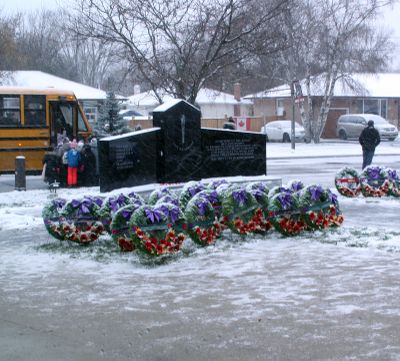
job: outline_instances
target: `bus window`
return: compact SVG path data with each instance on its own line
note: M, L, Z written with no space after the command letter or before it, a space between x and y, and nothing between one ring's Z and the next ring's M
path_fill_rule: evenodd
M30 127L42 127L46 126L46 117L45 108L46 100L45 96L39 95L25 95L24 98L24 103L25 121L24 125Z
M77 110L78 112L78 131L81 132L86 132L88 131L86 123L85 123L80 110L78 106Z
M21 123L20 118L20 97L11 95L0 95L0 127L20 127Z

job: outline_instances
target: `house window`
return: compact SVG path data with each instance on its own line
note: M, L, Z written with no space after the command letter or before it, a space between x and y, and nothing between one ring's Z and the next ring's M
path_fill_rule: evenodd
M360 113L369 113L379 115L383 117L384 118L386 118L387 114L387 99L358 99L357 102L357 112Z
M284 116L285 114L284 99L277 99L276 102L276 112L277 116Z
M84 110L85 112L85 114L89 122L89 123L93 124L97 122L97 107L93 106L85 106Z

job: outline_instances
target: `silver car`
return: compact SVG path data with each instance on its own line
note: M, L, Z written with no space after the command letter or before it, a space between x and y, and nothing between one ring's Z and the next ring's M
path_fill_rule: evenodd
M381 138L384 139L394 140L398 134L398 129L393 125L380 116L372 114L347 114L339 117L336 130L337 136L341 139L345 140L351 138L358 138L363 130L367 125L368 121L370 120L374 121L374 125L380 134Z
M291 126L292 120L280 120L278 121L271 121L261 128L261 132L267 135L267 141L274 141L291 142ZM305 131L303 127L295 121L295 141L304 141Z

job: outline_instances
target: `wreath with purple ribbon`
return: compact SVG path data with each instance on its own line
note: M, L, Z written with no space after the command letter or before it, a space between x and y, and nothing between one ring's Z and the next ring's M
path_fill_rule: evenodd
M361 186L361 190L362 194L366 197L380 197L388 195L390 184L386 174L385 169L379 166L371 166L366 167L362 172L360 176Z
M178 228L178 224L183 222L183 215L179 207L170 203L164 203L157 206L148 205L140 206L132 215L129 224L130 236L134 243L137 250L151 256L158 256L177 253L181 248L186 236L182 233L178 233L174 227Z
M294 192L298 192L302 190L305 186L303 182L299 180L292 180L287 183L286 188L287 188Z
M215 243L216 240L222 232L221 226L216 217L215 209L207 196L205 196L205 193L199 192L189 201L185 209L184 215L186 223L186 231L192 240L196 243L202 246L207 246Z
M388 193L387 194L391 196L398 197L400 197L400 177L396 169L386 168L385 172L389 183Z
M130 252L134 250L135 246L133 241L130 236L129 223L131 217L134 211L140 207L139 203L133 203L118 209L112 217L112 221L110 227L110 231L113 239L119 246L122 251L126 252Z
M167 195L169 195L173 196L173 192L168 188L166 187L162 187L158 189L156 189L150 193L147 203L150 205L154 205L159 199Z
M285 191L277 194L270 198L269 209L269 215L275 229L282 234L288 236L296 235L300 233L305 229L306 225L301 216L301 212L299 204L299 196L298 192Z
M82 199L73 199L66 204L60 213L60 223L61 231L64 236L64 240L67 240L83 244L87 244L96 240L106 230L100 220L100 204L102 204L102 199L97 197L90 197L86 196Z
M320 185L316 184L312 184L304 188L300 193L299 206L300 204L301 214L303 219L309 228L313 230L318 229L324 229L332 226L337 225L343 221L338 205L337 196L328 189L324 188Z
M292 189L285 186L275 186L271 188L268 193L268 196L270 199L276 195L276 194L281 193L293 193L293 191Z
M186 206L190 200L191 199L198 193L206 189L206 188L205 184L200 182L194 181L188 181L183 187L180 194L179 198L179 202L182 209L183 211L186 207Z
M61 198L51 200L48 204L46 204L42 211L42 215L45 226L50 235L57 239L61 240L65 240L65 235L60 225L60 221L61 213L63 208L67 202L66 200Z
M107 232L110 232L110 226L113 217L117 211L121 208L133 203L133 199L121 193L122 194L109 196L103 203L99 212L100 214L100 219L106 229ZM135 198L136 205L143 203L137 198Z
M238 187L236 188L232 188L223 194L222 205L222 213L223 217L221 223L229 227L232 232L242 235L246 235L255 232L257 227L253 218L257 209L259 209L258 203L254 195L245 188Z
M254 232L257 233L264 234L269 231L273 227L271 222L268 216L268 208L269 202L268 193L269 191L265 184L261 182L254 182L256 183L251 183L246 186L246 188L255 198L257 202L259 207L255 211L253 216L253 220L255 223L255 228Z

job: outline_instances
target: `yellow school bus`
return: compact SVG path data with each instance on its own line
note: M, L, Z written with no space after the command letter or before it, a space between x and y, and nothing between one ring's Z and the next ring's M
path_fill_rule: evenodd
M55 149L57 145L57 135L64 133L70 140L74 138L78 140L85 139L91 135L91 127L82 109L73 92L51 88L39 89L16 87L0 87L0 173L9 173L15 171L15 162L16 156L25 156L25 167L27 172L32 173L40 171L43 167L42 160L45 152Z

